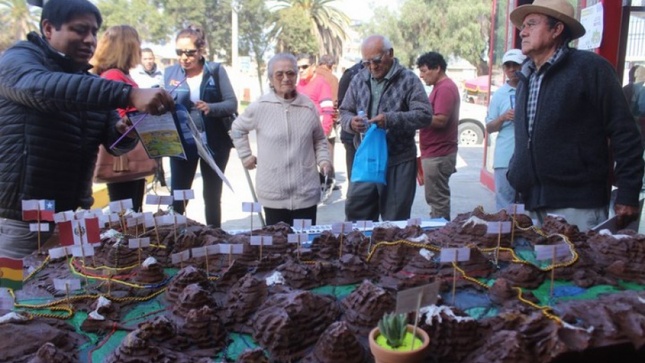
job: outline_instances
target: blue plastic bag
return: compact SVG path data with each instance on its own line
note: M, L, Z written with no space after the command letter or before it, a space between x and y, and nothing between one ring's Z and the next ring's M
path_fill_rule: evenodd
M387 159L388 157L386 134L385 130L377 127L376 124L372 124L367 131L363 139L356 152L352 169L351 182L368 182L373 183L386 184Z

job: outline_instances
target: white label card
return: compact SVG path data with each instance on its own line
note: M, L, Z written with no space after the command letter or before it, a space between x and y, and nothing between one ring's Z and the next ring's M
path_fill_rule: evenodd
M243 245L239 244L219 244L219 253L222 254L242 254L243 252Z
M438 298L439 286L439 282L435 281L434 283L429 284L405 290L398 292L397 297L395 313L397 314L402 313L407 313L412 311L416 311L418 307L423 307L435 304Z
M75 215L74 211L63 211L65 212L61 212L54 214L54 220L56 223L65 221L72 220L74 219Z
M345 234L350 232L353 230L353 226L352 222L338 222L336 223L332 223L331 228L332 226L332 233L337 234Z
M112 213L120 213L125 212L129 209L133 209L133 204L132 199L123 199L125 200L121 200L110 202L109 204L109 208Z
M525 212L525 208L524 204L512 204L508 206L507 206L506 210L509 214L513 215L526 213Z
M411 218L407 220L407 226L420 226L421 224L421 218Z
M273 237L274 236L251 236L250 239L250 245L257 246L264 245L262 246L267 246L272 245Z
M300 243L307 242L309 238L308 234L304 233L299 233L301 234L288 234L288 243Z
M309 219L294 219L293 222L293 228L297 230L303 230L311 228L312 224L312 221Z
M59 279L53 278L54 287L56 290L65 292L68 288L70 292L71 291L80 290L81 288L81 281L78 279Z
M31 232L48 232L50 229L49 224L47 223L30 223L29 226Z
M262 207L261 207L260 203L248 202L243 202L242 205L242 211L244 212L253 213L257 213L261 212Z
M51 258L51 259L55 259L67 257L69 253L67 247L59 247L57 248L53 248L49 250L49 254Z
M373 221L369 220L361 220L363 221L358 221L356 222L357 228L361 230L372 229L374 225Z
M72 255L75 257L89 257L94 256L94 246L90 244L81 244L83 245L79 245L71 246L72 251Z
M191 250L192 256L193 258L202 257L206 257L208 252L206 247L196 247L198 248L194 248Z
M171 260L173 264L179 264L188 261L190 258L190 250L187 250L171 255Z
M569 245L565 243L559 243L561 244L549 245L535 245L536 260L550 260L554 258L567 257L571 256L571 250ZM553 255L555 251L555 256Z
M132 249L145 248L150 246L150 240L149 236L144 238L130 238L128 244L129 242L129 248Z
M461 262L470 260L470 248L465 248L445 248L441 249L440 260L441 263Z
M218 244L215 245L210 245L205 247L207 251L208 255L220 254L220 245Z
M506 234L511 232L511 223L510 221L507 221L503 222L487 222L487 233L490 234Z
M173 191L173 194L174 200L190 200L195 199L195 195L193 189L188 189L190 190L177 190Z

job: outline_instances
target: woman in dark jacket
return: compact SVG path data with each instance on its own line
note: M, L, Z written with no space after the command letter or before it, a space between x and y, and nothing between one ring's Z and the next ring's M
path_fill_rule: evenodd
M173 93L176 103L181 104L187 108L196 124L206 135L207 142L217 166L224 172L228 161L232 144L223 120L237 111L237 99L225 70L218 63L207 63L204 58L206 45L205 37L201 29L190 27L179 32L176 39L176 48L179 64L166 68L164 75L165 89L174 89ZM194 178L198 162L202 176L206 223L214 227L221 227L221 203L222 181L205 161L200 161L199 155L189 155L187 160L171 158L170 162L172 191L190 189ZM184 214L185 201L176 201L173 206L175 211Z

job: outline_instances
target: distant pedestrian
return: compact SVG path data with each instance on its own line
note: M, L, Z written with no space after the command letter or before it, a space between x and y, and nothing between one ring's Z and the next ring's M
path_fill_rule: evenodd
M417 61L421 79L428 85L433 87L432 91L428 98L433 110L432 123L419 131L419 140L424 178L425 199L430 207L430 217L450 220L451 206L451 198L449 182L450 176L456 172L456 163L458 147L458 129L460 104L461 98L456 83L446 75L447 63L441 54L434 52L429 52L420 56Z
M515 202L515 191L508 181L507 176L509 162L515 147L514 127L515 109L515 92L519 79L518 73L526 57L519 49L509 49L502 58L502 69L506 77L506 83L493 94L490 102L486 119L486 129L489 134L498 133L495 144L493 164L496 199L496 209L501 210Z
M143 48L141 51L141 64L139 64L130 72L131 76L140 88L149 88L164 87L163 70L159 68L155 60L154 52L149 48Z
M347 132L341 128L340 135L340 139L345 149L345 156L347 179L348 184L351 179L351 171L353 164L356 148L354 144L354 134ZM338 100L338 107L340 108L353 77L360 72L363 68L362 62L359 62L344 71L339 81Z

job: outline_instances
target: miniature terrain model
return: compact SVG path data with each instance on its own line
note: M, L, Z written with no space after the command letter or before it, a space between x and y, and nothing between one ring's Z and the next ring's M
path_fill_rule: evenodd
M285 223L234 235L191 222L143 228L126 227L118 223L102 229L101 242L92 245L92 253L46 254L47 248L24 259L25 276L22 289L12 291L13 308L4 306L0 320L0 362L373 362L367 336L384 314L395 310L398 292L433 282L440 282L439 302L421 308L418 327L429 335L428 362L517 362L538 363L600 359L602 349L610 349L616 362L642 361L645 332L645 236L631 232L615 235L605 232L582 233L558 217L549 217L541 230L533 227L529 217L501 212L489 214L478 208L439 228L427 231L413 225L402 228L385 222L376 226L369 233L356 228L340 235L329 230L302 238ZM511 224L509 231L491 232L491 225Z

